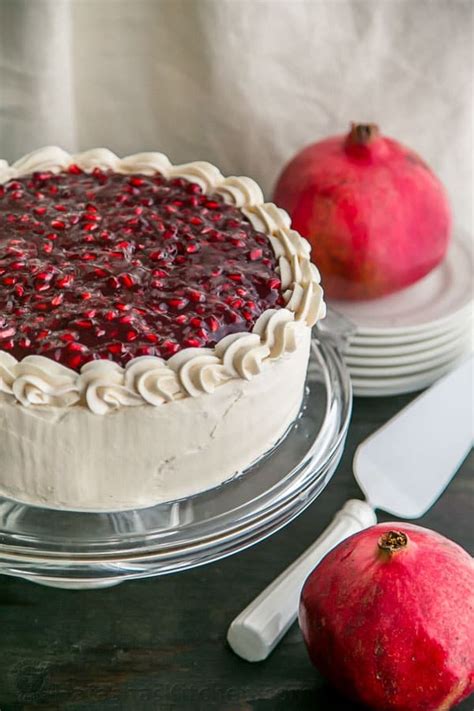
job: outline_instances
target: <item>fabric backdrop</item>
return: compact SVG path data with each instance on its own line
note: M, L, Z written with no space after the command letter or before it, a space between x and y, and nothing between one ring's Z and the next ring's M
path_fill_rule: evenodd
M175 162L203 159L216 163L225 174L249 174L261 183L268 195L283 164L302 146L326 135L344 131L351 120L378 122L384 131L416 149L440 175L449 190L457 222L472 232L473 2L465 0L0 0L0 156L10 160L45 144L58 144L71 151L105 145L120 154L149 150L163 150Z

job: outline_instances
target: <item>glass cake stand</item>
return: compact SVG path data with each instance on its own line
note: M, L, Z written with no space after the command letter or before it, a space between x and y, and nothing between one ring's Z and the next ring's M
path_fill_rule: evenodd
M255 464L223 485L193 497L148 508L116 513L76 513L43 509L0 498L0 573L25 578L41 584L66 588L95 588L111 586L127 580L175 572L214 561L247 548L280 529L304 510L322 491L333 474L342 454L350 417L352 397L349 377L336 343L319 332L320 338L313 340L304 401L298 417L278 444Z

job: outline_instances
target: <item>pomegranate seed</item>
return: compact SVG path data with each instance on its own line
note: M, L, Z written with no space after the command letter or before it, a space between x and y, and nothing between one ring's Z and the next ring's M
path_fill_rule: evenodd
M260 259L263 255L263 252L261 248L254 248L256 249L252 249L249 253L249 257L250 261L256 261Z
M67 343L72 342L75 340L75 336L71 333L64 333L66 334L62 334L59 336L60 340ZM49 332L45 331L47 332L41 332L47 334L45 335L49 335Z
M116 277L112 276L107 279L107 285L112 289L116 290L120 288L120 284L119 280Z
M5 339L7 339L15 335L16 331L15 332L15 328L11 327L7 329L0 330L0 340Z
M56 219L53 219L50 224L53 229L58 230L64 230L66 229L66 225L64 221Z
M56 285L60 288L64 288L70 286L74 281L74 276L72 275L65 275L62 277L58 277L56 280Z
M79 166L75 164L71 164L68 168L68 172L71 174L76 175L81 175L83 171L81 169Z
M196 290L189 290L188 293L189 298L194 302L200 302L205 301L205 297L206 298L204 294Z
M83 230L88 231L93 231L97 229L98 229L98 224L95 222L86 222L82 227Z
M123 351L123 344L121 343L112 343L107 346L107 351L113 355L118 355L122 353Z
M169 340L165 340L162 345L167 355L172 355L176 353L179 349L179 348L178 344L174 342Z
M133 277L129 274L124 274L120 275L120 281L124 287L125 286L128 289L132 289L135 284Z
M78 354L73 354L75 355L68 356L67 359L67 363L71 369L79 369L85 362L85 361L82 355Z
M91 329L93 325L91 321L87 319L83 319L85 320L81 320L75 321L75 325L79 328L87 330Z
M200 339L196 338L188 337L183 340L183 345L186 347L200 347L202 343Z
M168 300L168 304L172 307L178 309L182 309L186 305L186 301L185 299L177 298L173 298Z
M218 329L219 327L219 323L217 319L213 316L211 316L207 319L207 323L211 331L211 332L215 333Z
M119 302L115 304L115 308L122 312L130 309L130 305L122 303L123 302Z
M268 280L267 284L268 288L273 289L280 289L281 287L281 281L277 278L272 278Z

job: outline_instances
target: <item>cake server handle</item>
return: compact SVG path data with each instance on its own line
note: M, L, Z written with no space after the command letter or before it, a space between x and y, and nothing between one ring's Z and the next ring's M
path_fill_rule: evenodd
M348 501L336 515L331 523L318 539L310 547L235 618L229 628L227 638L229 644L235 653L247 661L253 662L265 660L296 619L301 591L307 577L326 554L345 538L378 522L374 510L366 501L352 499Z

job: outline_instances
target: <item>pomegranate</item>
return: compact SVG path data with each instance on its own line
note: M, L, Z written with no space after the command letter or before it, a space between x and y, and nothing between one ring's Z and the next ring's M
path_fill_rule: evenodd
M432 531L410 524L388 523L374 526L347 539L330 552L308 578L302 592L300 607L300 625L312 662L341 692L379 711L446 711L474 691L474 563L469 554L455 543Z
M321 272L328 297L353 300L379 297L394 292L415 282L427 274L443 260L447 249L451 227L450 207L442 184L420 157L393 139L381 136L376 125L353 124L349 135L331 137L306 147L285 167L277 183L274 194L274 201L289 212L295 228L311 241L313 249L313 258Z
M89 174L72 164L66 173L37 172L0 185L0 348L19 359L32 354L44 355L76 370L92 359L106 358L123 365L136 356L157 355L167 359L183 347L210 347L226 335L238 331L250 331L263 310L284 306L280 281L276 275L276 260L268 237L256 230L238 208L226 204L220 195L206 196L199 185L182 178L167 179L159 173L151 176L118 174L96 168Z

